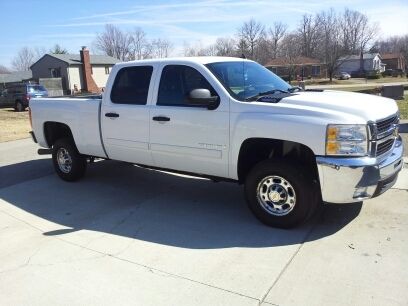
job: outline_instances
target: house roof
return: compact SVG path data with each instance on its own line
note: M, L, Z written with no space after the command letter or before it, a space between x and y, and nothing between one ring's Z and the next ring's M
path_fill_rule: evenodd
M322 64L320 60L312 58L301 56L299 56L290 61L291 66L292 65L297 65ZM289 60L286 58L282 57L280 58L276 58L268 62L265 66L285 66L289 64Z
M29 71L15 72L8 74L0 74L0 83L8 83L21 82L25 80L28 80L32 78L32 72L30 69Z
M364 53L363 56L363 60L366 60L375 58L378 55L382 60L382 56L378 53ZM340 58L339 60L360 60L360 54L356 55L347 55Z
M403 57L403 54L401 53L383 53L385 54L381 54L382 59L397 59Z
M48 55L63 61L70 65L81 64L82 64L81 57L80 59L80 54L46 54ZM105 55L90 55L90 63L95 65L98 64L115 64L119 62L119 60L113 57Z

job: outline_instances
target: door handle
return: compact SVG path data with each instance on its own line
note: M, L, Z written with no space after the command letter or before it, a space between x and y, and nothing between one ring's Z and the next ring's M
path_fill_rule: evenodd
M115 113L105 113L105 117L114 118L120 117L119 116L119 114Z
M161 116L156 116L152 118L152 120L162 122L170 121L170 118L169 117Z

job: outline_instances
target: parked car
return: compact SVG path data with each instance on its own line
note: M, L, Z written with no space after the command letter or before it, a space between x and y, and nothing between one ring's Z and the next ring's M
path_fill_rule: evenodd
M339 72L341 73L337 74L336 78L340 80L347 80L351 78L351 75L349 73L345 72Z
M1 92L0 101L0 106L5 106L14 107L15 111L19 112L23 111L28 107L30 99L36 97L48 97L48 92L44 86L35 84L20 84L14 85L9 87Z
M245 184L245 195L250 208L258 219L273 227L293 227L311 216L321 200L334 203L358 202L381 194L393 186L402 167L403 145L398 133L398 107L394 100L378 96L338 91L303 91L290 85L264 67L250 60L224 57L200 57L194 58L145 60L116 64L113 68L101 99L55 98L33 98L30 107L34 141L44 148L39 150L40 154L51 154L55 171L65 181L75 181L84 176L88 161L92 161L95 157L122 161L148 167Z

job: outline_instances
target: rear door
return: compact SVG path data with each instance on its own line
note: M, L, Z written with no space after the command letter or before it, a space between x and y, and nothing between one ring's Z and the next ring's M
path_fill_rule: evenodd
M204 77L210 73L200 66L193 67L185 65L165 65L162 69L160 82L156 98L156 104L152 106L150 117L150 143L155 165L158 167L202 174L224 177L228 177L229 121L229 97L218 88L213 79ZM209 110L204 107L195 107L187 104L186 99L191 90L201 88L210 90L212 96L219 96L220 104L217 109Z
M116 75L112 86L108 86L109 89L105 94L102 105L101 114L101 121L102 135L105 149L109 158L134 163L138 163L148 165L152 165L152 158L149 148L149 125L150 121L149 110L149 102L151 98L151 91L150 87L152 86L155 67L154 65L143 65L139 66L128 66L120 68Z

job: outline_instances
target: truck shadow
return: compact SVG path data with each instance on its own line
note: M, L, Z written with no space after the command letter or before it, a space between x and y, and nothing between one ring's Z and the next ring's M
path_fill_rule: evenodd
M51 161L47 159L29 161L0 168L0 177L8 179L0 191L0 197L7 202L16 207L41 218L60 225L64 229L52 230L43 229L43 235L51 236L66 235L81 230L97 231L175 247L198 249L206 249L240 247L254 248L290 245L323 238L334 234L339 231L359 215L363 203L337 205L326 203L313 220L293 230L283 230L271 228L263 225L255 219L247 207L244 199L242 186L230 183L215 183L208 180L177 175L145 169L125 163L110 161L97 162L88 168L87 176L78 183L65 183L55 175L47 175L53 172ZM35 170L36 175L31 174Z

